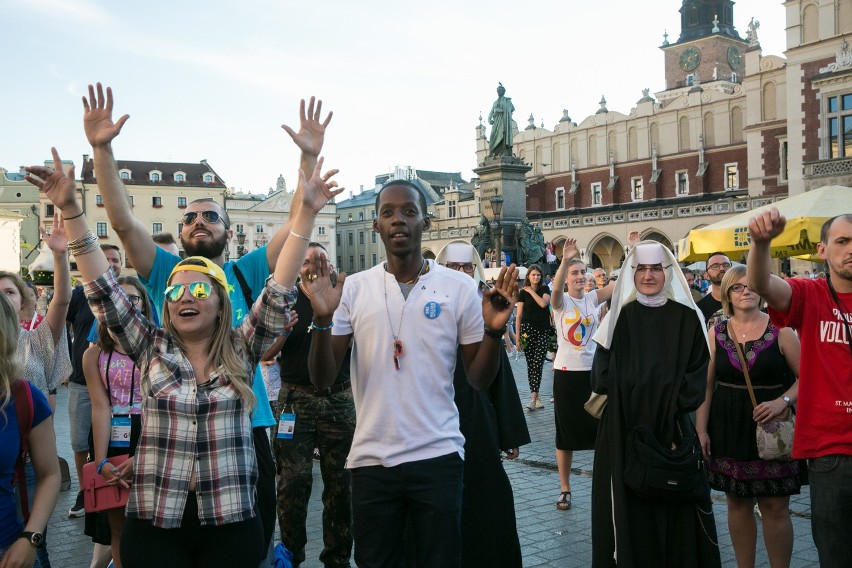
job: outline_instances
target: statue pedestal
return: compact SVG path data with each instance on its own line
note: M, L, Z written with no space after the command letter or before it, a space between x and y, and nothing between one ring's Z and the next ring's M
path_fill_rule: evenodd
M489 221L494 219L490 198L497 196L502 197L503 205L500 218L501 226L501 250L506 251L513 263L518 257L515 242L515 227L526 215L526 207L525 174L532 168L516 157L503 155L504 156L488 156L478 167L473 170L480 180L480 195L482 212Z

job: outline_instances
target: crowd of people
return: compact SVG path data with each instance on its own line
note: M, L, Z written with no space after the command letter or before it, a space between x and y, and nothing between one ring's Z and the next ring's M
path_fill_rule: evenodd
M498 262L491 250L482 259L470 242L452 241L432 260L422 255L422 233L432 228L423 193L408 180L390 180L376 193L374 228L385 246L387 261L350 277L334 269L323 245L310 239L318 212L341 191L319 156L332 113L322 116L322 101L301 101L299 129L283 127L301 151L298 186L288 220L267 245L231 262L224 251L233 234L226 210L208 198L187 204L179 237L186 258L179 257L173 237L154 235L134 216L111 149L128 116L113 120L113 93L97 84L84 99L84 132L94 151L95 173L107 215L139 277L120 276L122 260L118 247L100 245L76 196L75 180L53 148L54 167L29 167L27 180L40 188L57 212L45 241L54 258L54 297L42 319L35 316L30 290L19 274L0 272L0 520L0 566L50 566L46 530L59 493L59 468L52 419L56 386L70 377L69 424L80 492L69 516L86 516L85 530L97 545L91 565L138 566L262 566L274 541L277 555L295 567L306 561L307 513L316 458L323 478L321 562L328 567L522 566L514 497L502 460L514 460L530 439L524 413L545 407L539 392L551 334L556 334L552 368L559 511L572 508L572 452L595 450L591 495L592 566L720 566L720 554L710 488L726 493L730 535L738 566L754 566L757 544L755 505L763 516L763 544L772 567L789 566L795 543L788 499L810 484L813 534L822 566L845 566L852 508L852 430L848 423L852 404L852 213L825 222L817 249L827 274L785 279L770 274L769 243L785 226L776 209L754 217L748 227L753 242L746 265L734 265L724 253L711 254L701 275L680 266L668 248L630 233L628 252L616 276L585 265L575 238L565 238L560 255L550 243L542 265L530 265L520 282L516 265ZM755 432L796 410L795 438L790 458L762 459ZM126 505L100 512L85 510L82 482L84 464L92 463L105 483L127 493ZM638 447L645 442L665 457L699 463L698 473L657 484ZM530 401L521 401L508 356L515 348L526 356ZM84 285L72 290L68 256L72 254ZM501 265L495 281L486 283L483 267Z

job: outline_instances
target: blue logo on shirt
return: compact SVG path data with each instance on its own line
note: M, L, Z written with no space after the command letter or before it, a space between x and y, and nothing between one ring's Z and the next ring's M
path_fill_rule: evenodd
M439 316L441 312L441 308L439 304L434 301L430 301L425 305L424 310L424 314L427 318L431 319L435 319Z

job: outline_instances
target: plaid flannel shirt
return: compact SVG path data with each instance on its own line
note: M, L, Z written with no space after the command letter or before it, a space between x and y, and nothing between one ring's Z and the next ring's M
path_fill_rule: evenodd
M143 402L142 431L135 456L134 475L126 511L129 517L148 520L161 529L180 527L193 471L196 477L196 497L201 525L220 525L253 518L257 470L250 418L250 409L229 384L228 378L215 371L211 373L209 382L199 385L188 360L171 335L144 318L124 294L111 272L86 285L87 297L93 313L101 325L106 325L119 345L140 366ZM289 319L290 307L296 303L296 288L285 288L270 277L262 294L240 326L233 329L232 336L238 355L244 359L249 377L263 354L282 332Z

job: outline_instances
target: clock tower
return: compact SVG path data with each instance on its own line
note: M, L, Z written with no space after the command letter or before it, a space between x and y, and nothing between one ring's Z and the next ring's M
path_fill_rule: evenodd
M744 52L749 44L739 36L733 25L733 0L683 0L680 10L681 16L681 33L676 43L670 43L666 40L661 48L665 53L665 65L666 91L718 80L740 83L745 73Z

